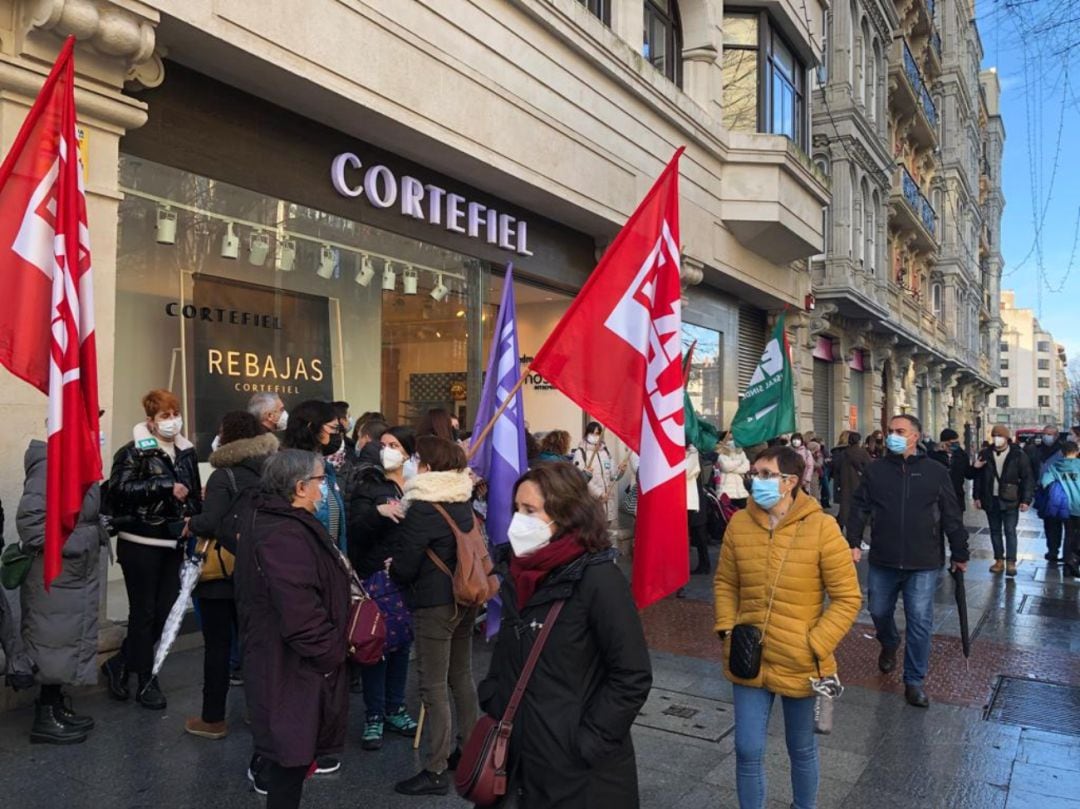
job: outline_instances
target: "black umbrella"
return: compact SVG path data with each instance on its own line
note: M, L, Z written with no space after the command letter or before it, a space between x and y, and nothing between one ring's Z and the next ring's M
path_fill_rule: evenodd
M954 568L950 571L954 580L955 588L955 596L958 612L963 653L966 658L970 657L971 647L965 585L963 571Z

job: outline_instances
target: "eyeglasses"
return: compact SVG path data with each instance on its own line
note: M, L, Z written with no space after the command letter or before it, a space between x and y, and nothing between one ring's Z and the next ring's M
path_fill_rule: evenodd
M305 482L317 480L322 480L326 478L326 474L321 474L317 475L309 476L303 479Z
M752 471L746 476L751 479L756 477L760 480L766 481L774 479L781 479L795 476L783 473L775 473L769 470L761 470L759 471Z

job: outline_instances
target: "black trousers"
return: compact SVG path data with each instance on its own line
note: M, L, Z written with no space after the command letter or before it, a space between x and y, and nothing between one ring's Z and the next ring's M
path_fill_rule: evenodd
M709 539L704 518L700 512L688 511L688 531L690 544L697 550L697 570L710 570L710 562L708 552L708 543Z
M310 766L292 767L283 767L271 761L265 763L267 782L267 794L266 809L298 809L302 796L303 786L309 770Z
M1065 521L1057 518L1044 518L1043 523L1047 546L1047 550L1051 556L1058 557L1061 549L1064 531Z
M203 698L201 718L206 722L220 722L225 719L226 703L229 686L231 642L236 615L235 600L230 598L199 598L199 606L204 642L204 667Z
M180 549L169 549L143 545L121 539L117 543L117 556L122 569L129 602L129 613L127 634L122 651L128 670L138 675L149 675L152 669L155 644L160 637L165 620L179 594L179 573L182 556Z

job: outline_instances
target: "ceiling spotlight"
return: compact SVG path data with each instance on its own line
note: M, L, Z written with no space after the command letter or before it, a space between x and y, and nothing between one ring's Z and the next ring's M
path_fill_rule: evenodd
M282 239L278 241L278 247L276 255L275 263L277 271L287 272L291 271L294 267L296 252L296 242L291 239Z
M222 237L221 252L221 257L227 259L238 259L240 248L240 241L234 230L234 222L228 222L226 234Z
M176 241L177 219L177 213L167 205L157 208L156 231L156 241L160 244L173 245Z
M375 274L371 259L368 255L365 254L362 256L360 268L354 278L356 283L363 287L369 286Z
M249 238L249 262L253 265L258 266L262 266L265 262L270 250L270 239L269 235L262 231L254 231Z
M435 301L440 302L444 300L448 295L450 291L443 281L443 277L440 273L437 277L437 285L431 290L430 295Z
M323 245L320 249L320 254L319 267L316 274L323 279L329 279L333 276L336 265L336 252L330 245Z
M410 265L406 265L403 275L403 287L405 295L416 295L418 286L418 276L416 270Z
M396 287L396 273L391 262L386 261L382 277L382 289L385 291L394 291Z

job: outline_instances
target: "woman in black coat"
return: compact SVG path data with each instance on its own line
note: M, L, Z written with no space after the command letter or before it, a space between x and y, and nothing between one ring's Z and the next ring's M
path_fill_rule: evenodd
M348 708L347 643L350 597L350 581L347 566L323 525L314 516L323 496L324 460L312 452L282 449L266 462L249 532L240 534L235 580L245 671L245 691L256 755L252 768L257 781L267 784L267 809L291 809L299 806L304 781L316 756L340 753L344 745Z
M356 467L355 480L348 506L348 553L355 570L370 585L371 578L386 569L386 562L392 555L398 526L405 515L401 504L405 482L403 471L405 461L415 453L416 443L412 430L406 427L393 427L378 435L362 449ZM361 746L366 750L381 750L384 728L403 735L414 735L418 725L405 708L405 692L408 674L411 642L400 642L391 649L388 637L388 648L382 660L375 664L360 668L365 706L365 723ZM385 610L391 606L388 602L379 604ZM387 593L390 603L396 600L391 593Z
M494 718L502 717L539 630L556 600L565 601L528 685L515 720L510 749L510 786L526 809L591 809L595 807L635 808L639 802L635 756L630 729L651 688L651 665L640 621L626 578L615 564L600 504L591 496L579 472L568 464L545 464L529 471L517 483L514 499L516 512L509 531L511 554L502 587L502 621L489 672L479 687L482 710Z
M193 595L198 602L204 645L203 703L200 717L189 718L185 724L186 732L202 738L221 739L228 733L225 718L226 701L229 685L229 661L236 616L235 596L229 557L221 553L235 554L235 536L219 535L219 529L232 508L241 506L240 493L258 488L264 463L279 447L278 438L264 430L255 416L245 410L225 414L220 430L218 449L211 454L209 461L215 470L208 479L202 512L190 519L189 530L198 543L212 539L207 551L222 567L223 578L197 583Z

